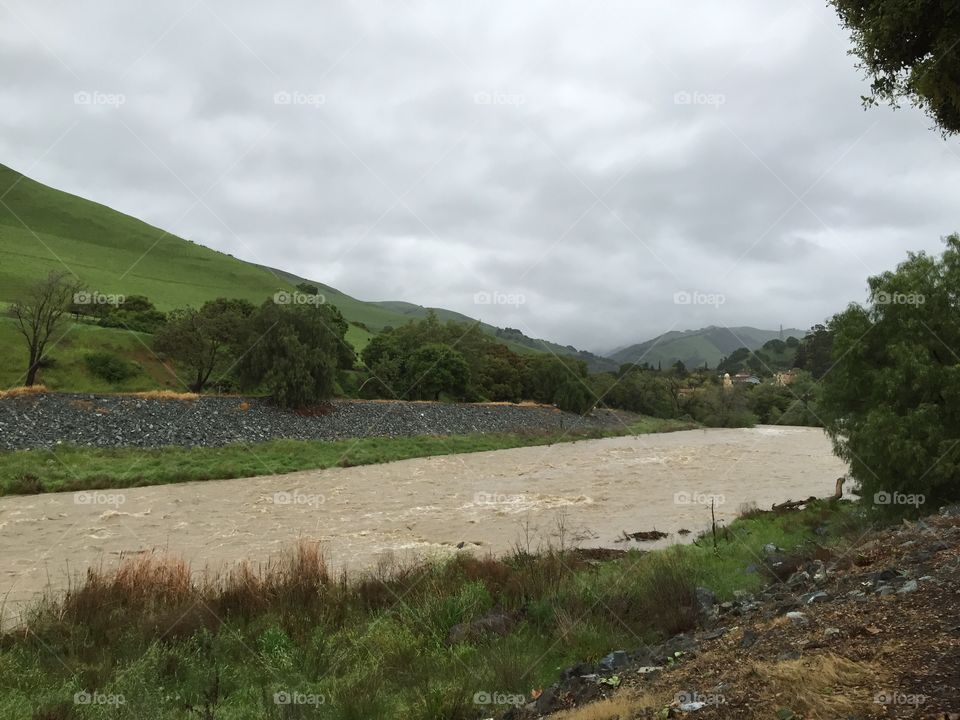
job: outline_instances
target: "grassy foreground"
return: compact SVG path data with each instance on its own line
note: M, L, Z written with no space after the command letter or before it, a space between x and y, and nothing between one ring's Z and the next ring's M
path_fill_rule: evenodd
M627 427L608 430L587 430L550 433L497 433L397 438L378 437L333 441L278 440L264 443L231 445L215 448L193 448L169 447L153 449L131 448L106 449L65 446L50 450L28 450L0 453L0 495L117 488L284 473L300 470L373 464L420 457L544 445L585 439L684 430L695 426L685 421L644 417Z
M548 539L541 553L520 548L504 559L476 558L464 553L444 563L410 566L386 565L367 575L350 578L330 574L317 547L306 542L270 566L255 571L244 565L217 577L191 575L191 569L177 560L144 555L129 561L113 576L94 572L65 595L40 602L24 618L25 626L0 636L0 718L128 718L137 720L303 718L365 719L390 718L467 720L498 715L512 703L528 700L532 691L556 680L561 668L582 661L595 661L613 649L632 649L694 627L697 617L694 587L705 584L724 598L739 588L756 589L765 579L743 570L761 556L764 543L773 543L798 555L809 555L815 545L831 544L860 521L848 504L819 503L799 513L750 515L731 524L716 548L709 542L648 553L631 552L598 564ZM480 632L477 619L499 617L495 631ZM470 631L450 634L457 625L467 623Z

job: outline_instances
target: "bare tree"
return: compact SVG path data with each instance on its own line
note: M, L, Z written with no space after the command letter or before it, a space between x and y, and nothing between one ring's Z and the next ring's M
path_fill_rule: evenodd
M28 346L29 362L26 376L25 385L30 386L34 384L49 341L61 324L63 318L80 289L80 285L65 272L52 272L44 279L38 281L27 288L22 297L11 306L10 313L16 323Z

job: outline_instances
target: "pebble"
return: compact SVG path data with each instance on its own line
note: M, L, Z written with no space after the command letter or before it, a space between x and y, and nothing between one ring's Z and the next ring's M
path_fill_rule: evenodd
M586 417L542 407L456 403L370 402L334 400L327 415L307 416L275 407L265 399L205 395L193 401L145 399L132 396L53 393L35 395L0 399L0 450L55 447L62 444L92 447L161 447L165 446L212 447L235 443L256 443L274 439L329 440L366 437L401 437L430 434L438 435L533 430L546 431L576 428L623 428L619 415L609 410L599 410Z

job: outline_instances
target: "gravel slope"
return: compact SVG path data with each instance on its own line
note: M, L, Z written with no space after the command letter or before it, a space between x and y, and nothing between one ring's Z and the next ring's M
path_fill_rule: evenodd
M311 417L278 409L262 399L230 397L202 397L194 401L148 399L131 396L51 393L0 399L0 450L50 447L59 444L106 447L212 446L265 441L279 438L327 440L373 436L392 437L426 434L455 434L529 430L536 431L591 427L619 428L629 421L627 414L601 410L585 418L540 406L527 406L386 401L333 401L329 414Z

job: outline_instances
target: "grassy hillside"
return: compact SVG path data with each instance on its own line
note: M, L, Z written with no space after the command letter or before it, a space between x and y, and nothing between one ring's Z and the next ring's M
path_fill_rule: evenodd
M107 392L148 390L158 388L182 390L182 386L150 350L151 335L101 327L83 322L67 325L48 355L55 360L53 366L41 370L40 379L49 389L76 392ZM26 368L26 352L22 337L18 333L12 320L8 318L0 318L0 388L16 387L23 384ZM127 359L138 372L120 385L109 383L92 375L87 369L84 359L90 352L106 352Z
M147 295L160 310L195 306L220 296L244 298L258 304L279 290L291 291L303 279L290 273L249 263L176 236L104 205L43 185L4 165L0 169L0 309L19 297L26 286L53 271L70 271L92 291L122 295ZM129 381L131 387L143 383L156 387L156 361L142 357L149 342L116 330L101 329L82 324L75 327L54 352L58 365L42 374L52 387L75 390L101 389L84 376L82 357L91 350L112 350L136 363L146 363L143 377ZM426 315L428 308L405 302L363 302L329 286L310 280L349 321L363 324L369 331L352 324L346 339L359 351L384 327L397 326ZM13 384L20 375L22 360L18 341L7 321L0 325L0 357L6 364L0 371L0 383ZM567 355L576 350L521 335L500 338L516 352L548 351ZM442 320L475 321L465 315L444 309L434 309ZM498 328L484 324L485 331L497 335Z
M0 295L0 301L8 302L16 298L27 284L53 271L70 270L92 289L103 293L148 295L161 310L202 303L217 296L241 297L259 303L281 288L289 290L290 284L260 268L183 239L107 207L43 185L0 164Z
M752 350L759 349L764 343L781 335L780 330L766 330L749 327L721 327L712 326L698 330L669 332L650 340L621 349L611 355L611 359L619 363L647 362L654 366L660 363L665 366L680 360L689 368L700 367L706 362L710 368L715 368L722 358L740 347L746 347ZM792 336L802 338L806 332L796 329L784 329L782 333L783 339Z

